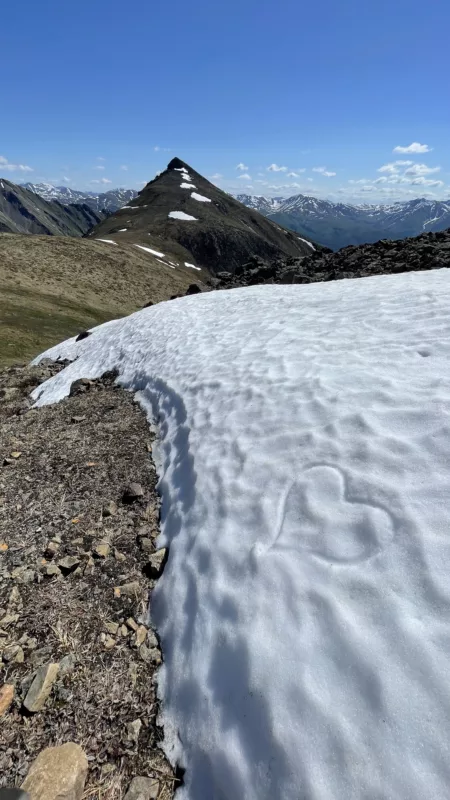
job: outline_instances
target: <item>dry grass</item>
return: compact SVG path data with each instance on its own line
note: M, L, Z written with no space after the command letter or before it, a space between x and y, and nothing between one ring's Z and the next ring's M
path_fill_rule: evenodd
M186 270L173 270L157 261L154 257L130 244L112 245L96 241L63 237L36 236L0 233L0 366L31 358L57 342L95 325L136 311L150 301L154 303L169 299L172 295L183 294L195 277Z

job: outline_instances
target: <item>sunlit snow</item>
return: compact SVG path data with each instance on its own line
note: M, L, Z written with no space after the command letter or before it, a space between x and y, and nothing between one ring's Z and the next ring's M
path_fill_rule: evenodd
M173 211L168 214L169 218L170 218L187 221L199 221L194 217L182 211Z
M297 239L303 242L308 245L311 249L315 250L316 249L314 245L310 242L309 241L304 239L300 237L296 237L299 238Z
M118 244L113 240L100 238L96 238L96 241L99 241L112 244Z
M135 244L135 246L154 255L158 257L163 258L165 257L165 254L158 251L156 251L148 247L137 244Z
M201 268L190 263L184 261L185 267L191 268L196 270L201 271Z
M158 679L167 754L186 769L177 800L445 800L449 791L450 698L450 547L449 524L450 470L450 269L295 286L262 286L202 294L162 303L94 329L88 338L59 345L43 355L76 360L33 393L40 404L58 401L69 393L71 381L117 368L120 382L132 391L161 431L156 456L162 505L160 545L169 546L168 562L151 600L151 614L162 641L164 660Z
M184 182L180 184L180 188L188 189L192 190L198 188L196 187L191 183L184 183Z
M197 192L192 192L191 194L191 198L200 202L205 202L210 203L211 201L210 199L206 197L196 193Z

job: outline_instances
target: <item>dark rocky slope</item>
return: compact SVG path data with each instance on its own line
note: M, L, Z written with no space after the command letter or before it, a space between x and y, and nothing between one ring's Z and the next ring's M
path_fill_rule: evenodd
M85 204L77 204L66 206L56 201L48 202L33 192L1 178L0 183L0 233L18 233L74 236L81 237L91 228L103 219L104 215L98 213Z
M226 269L232 271L250 255L256 255L268 259L283 257L300 257L312 250L308 242L264 217L254 210L246 207L211 183L182 161L176 158L169 163L167 168L144 188L130 206L121 209L105 220L89 233L89 237L114 237L115 241L145 244L157 248L177 258L192 261L199 266L214 273ZM171 212L181 212L194 219L176 219L168 217ZM183 174L191 177L192 191L188 184ZM199 195L203 200L196 199L193 193Z
M450 268L450 230L423 234L414 238L399 240L382 240L377 243L346 247L335 253L313 252L307 257L278 259L269 262L254 257L236 269L234 275L230 273L221 273L210 283L216 288L230 288L265 283L309 283L347 278L356 278L377 275L444 268Z

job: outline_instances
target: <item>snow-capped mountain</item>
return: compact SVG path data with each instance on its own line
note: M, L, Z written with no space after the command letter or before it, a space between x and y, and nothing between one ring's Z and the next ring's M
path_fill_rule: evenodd
M385 205L354 205L339 203L300 194L287 198L271 198L260 196L238 195L240 201L251 208L255 208L261 213L282 225L334 249L338 249L351 244L371 243L383 238L399 239L418 235L423 232L443 230L450 227L450 201L433 201L422 198Z
M97 212L113 213L125 205L126 205L137 196L137 191L130 189L126 189L120 188L101 193L75 190L65 186L55 186L49 183L26 183L22 186L49 201L55 200L66 205L77 203L84 203Z

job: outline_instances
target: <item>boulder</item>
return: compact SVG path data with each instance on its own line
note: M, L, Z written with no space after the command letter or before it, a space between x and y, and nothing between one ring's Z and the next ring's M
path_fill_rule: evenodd
M88 771L88 760L82 748L77 743L69 742L60 746L46 748L40 753L31 766L27 776L21 788L28 793L29 800L81 800Z

